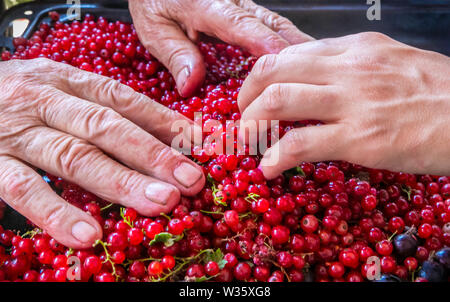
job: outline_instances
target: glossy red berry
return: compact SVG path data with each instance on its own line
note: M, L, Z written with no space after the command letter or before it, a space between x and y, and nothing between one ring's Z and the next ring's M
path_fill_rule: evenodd
M252 272L250 265L245 262L239 262L234 268L233 273L235 278L240 281L244 281L248 280L251 276Z
M209 261L205 266L205 271L208 276L214 276L218 274L220 270L219 266L216 262L212 261Z
M161 275L163 271L164 268L160 261L152 261L148 266L147 271L148 269L148 274L153 277L157 277Z
M135 228L131 228L128 232L128 240L131 245L138 245L143 241L144 235L141 229Z
M282 244L288 242L290 233L289 229L283 226L274 226L276 227L272 228L271 237L274 244Z
M339 255L339 260L343 265L351 268L355 268L358 266L359 262L359 257L357 253L352 249L346 249L342 251L341 251Z
M175 266L176 262L173 256L169 255L167 255L162 258L161 263L162 265L165 270L172 270Z
M317 219L314 215L306 215L302 218L301 223L301 228L307 233L311 233L315 232L318 228L319 227L319 223Z
M174 218L175 219L171 219L168 225L168 230L171 234L175 235L179 235L183 233L184 229L184 223L180 219Z
M382 240L376 244L376 250L379 254L383 256L387 256L391 255L392 251L393 251L393 247L392 243L388 240Z

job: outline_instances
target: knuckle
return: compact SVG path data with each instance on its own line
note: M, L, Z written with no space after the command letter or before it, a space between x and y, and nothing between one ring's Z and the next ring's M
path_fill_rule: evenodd
M0 141L1 143L0 148L0 152L7 154L15 154L21 150L27 147L24 139L37 128L40 127L32 123L28 123L23 121L21 125L16 125L7 121L0 121L3 125L0 128Z
M36 83L36 75L31 73L26 73L18 74L12 73L1 78L0 79L0 85L2 88L2 107L5 107L5 110L12 111L18 111L28 107L35 102L34 101L30 102L30 98L35 100L45 95L48 90L46 85L40 85L40 83ZM36 89L37 85L38 84L39 90Z
M273 84L266 88L267 89L263 92L263 96L262 100L261 105L263 109L264 110L268 112L275 112L280 110L282 106L282 99L286 97L288 95L287 94L283 85L279 84Z
M97 99L108 99L111 103L108 105L113 108L120 108L128 105L131 100L130 96L134 96L135 92L132 88L122 84L114 80L107 80L106 82L100 85L101 88L97 90L98 94Z
M6 200L11 203L12 206L18 208L22 208L26 206L27 201L30 198L27 198L31 192L33 185L35 181L34 175L24 168L19 167L16 167L3 170L0 175L0 182L2 183L1 190L1 196Z
M320 106L336 109L339 108L338 100L342 93L339 88L331 88L323 91L325 92L318 97L318 101L320 104Z
M368 72L370 73L379 71L383 69L388 63L389 58L385 56L376 53L371 55L367 55L355 54L348 57L347 64L351 69L364 72Z
M54 140L51 147L54 151L53 155L56 160L56 165L62 173L64 177L74 179L81 169L91 164L103 154L94 146L83 142L77 139L69 137L61 137Z
M113 129L116 130L122 126L125 121L121 115L110 108L106 107L99 107L94 105L86 110L88 111L84 113L84 127L88 140L93 140L104 135L109 131Z
M61 226L61 223L67 215L68 211L69 205L68 203L59 203L55 205L54 205L44 213L44 217L42 222L46 229L53 229Z
M364 32L362 33L356 34L357 38L364 42L378 42L387 40L388 38L386 35L379 32Z
M266 14L264 20L266 24L270 24L272 29L276 31L280 31L288 29L292 27L293 23L287 19L275 13L271 12Z
M173 154L173 150L159 142L151 145L150 145L148 153L149 154L148 161L150 166L153 167L157 167L161 165L165 166L174 164L175 155Z
M260 58L255 64L253 69L253 73L255 73L260 76L272 73L276 67L277 63L277 55L269 54L270 55L265 55Z
M169 68L173 73L175 75L181 70L179 69L185 67L181 65L179 66L178 67L179 58L190 56L188 48L180 47L170 49L168 54L167 61Z
M39 58L33 59L33 63L40 67L47 67L55 64L55 62L47 58L41 57Z
M278 50L277 52L281 51L281 50L287 48L285 47L289 46L288 42L286 41L277 34L275 33L270 33L272 34L268 34L265 38L265 42L270 45L276 46ZM274 53L273 50L268 50L268 52L273 53Z
M54 107L66 100L66 97L59 91L55 89L45 89L47 90L42 89L40 95L35 99L36 103L36 107L37 115L42 119L40 120L46 121L51 123L57 121L59 114L61 114L60 110L58 110Z
M127 196L129 195L140 185L141 181L141 176L138 172L134 171L130 171L126 170L127 171L119 171L115 178L117 179L115 187L116 195L119 196Z
M241 10L235 5L226 5L226 7L222 8L224 17L225 16L227 16L228 20L230 20L232 24L236 24L241 26L245 26L253 23L256 18L251 14Z

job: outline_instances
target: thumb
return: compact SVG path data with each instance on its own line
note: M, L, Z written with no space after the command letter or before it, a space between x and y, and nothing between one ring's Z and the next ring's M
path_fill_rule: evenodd
M138 11L133 14L138 16L134 18L138 35L141 41L148 51L169 69L176 82L179 93L185 97L192 95L203 82L205 77L205 67L202 56L197 47L185 34L179 26L174 22L159 16L144 16L142 12Z

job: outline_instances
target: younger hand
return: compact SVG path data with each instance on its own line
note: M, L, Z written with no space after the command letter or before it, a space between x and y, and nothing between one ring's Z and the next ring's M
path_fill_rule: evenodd
M279 142L279 164L269 166L268 155L276 151L273 147L267 151L261 163L261 167L266 177L273 178L285 170L305 161L312 162L334 160L343 160L369 167L414 173L444 175L450 175L450 58L440 54L411 47L393 40L379 33L363 33L344 37L309 42L287 48L278 55L269 55L261 57L241 88L238 100L243 120L284 120L288 121L311 120L321 120L325 125L300 128L289 131Z

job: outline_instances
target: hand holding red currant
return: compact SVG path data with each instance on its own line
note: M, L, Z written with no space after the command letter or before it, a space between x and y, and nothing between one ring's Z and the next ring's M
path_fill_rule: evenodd
M243 121L277 120L288 121L315 120L322 122L317 126L292 129L276 145L269 149L261 163L262 170L267 178L274 178L283 171L297 165L303 161L312 162L332 160L342 160L373 168L424 174L446 175L450 173L450 77L450 58L443 55L407 46L379 33L363 33L339 38L308 42L287 48L278 55L266 55L259 59L250 75L244 82L238 99ZM269 155L279 149L278 165L269 165Z
M203 57L195 44L199 37L200 32L228 43L241 46L256 56L273 53L277 53L288 46L311 40L313 39L299 30L287 19L249 0L227 0L223 1L211 0L145 0L130 0L129 5L135 27L144 46L160 61L168 68L176 80L178 89L183 96L190 96L202 83L205 77L205 65Z

